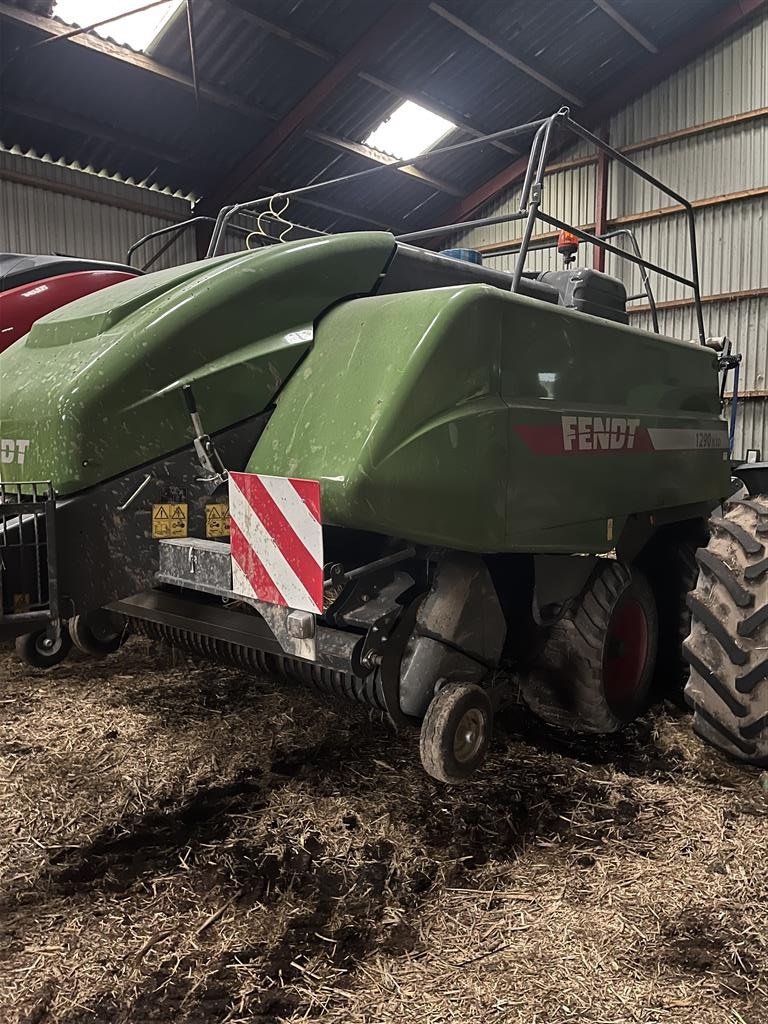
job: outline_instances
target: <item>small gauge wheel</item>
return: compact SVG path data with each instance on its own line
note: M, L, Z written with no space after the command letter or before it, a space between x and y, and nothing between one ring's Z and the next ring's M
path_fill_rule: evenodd
M63 661L70 652L72 645L72 640L66 626L62 625L57 635L51 630L45 629L19 636L15 642L16 652L21 661L32 667L45 669L53 667Z
M82 653L99 658L118 651L126 635L125 623L122 618L102 609L90 613L78 615L69 620L69 630L73 643Z
M448 783L460 783L469 777L483 762L491 739L493 715L490 701L486 691L476 684L457 683L447 685L440 689L431 702L423 719L420 736L420 753L423 766L431 778Z

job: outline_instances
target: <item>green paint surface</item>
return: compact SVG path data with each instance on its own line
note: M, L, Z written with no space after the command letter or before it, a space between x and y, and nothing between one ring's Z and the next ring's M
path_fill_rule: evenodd
M712 352L481 285L352 300L332 310L319 325L313 349L288 383L248 465L249 471L321 480L324 522L472 551L610 550L628 514L718 497L728 492L729 466L722 451L703 450L536 453L523 438L528 428L547 428L551 437L562 438L562 416L638 418L643 426L723 435Z
M611 549L628 515L719 498L729 492L729 465L722 450L707 449L708 437L722 437L715 359L710 351L487 286L471 285L375 296L395 243L387 233L354 233L275 246L164 271L93 294L49 315L0 357L0 437L30 440L24 463L1 465L4 480L52 480L59 494L71 494L191 444L192 429L179 389L192 382L204 426L212 433L276 406L246 468L255 472L321 480L324 522L470 551L603 551ZM692 443L662 451L610 447L610 430L631 419L646 439L648 430L685 431ZM567 423L577 435L587 423L587 448L563 451Z
M149 275L91 294L40 319L29 334L0 355L0 436L30 440L23 464L0 465L3 481L51 479L60 495L76 492L191 443L193 432L180 392L182 384L192 383L204 427L211 433L263 411L311 344L313 323L324 309L348 295L368 294L375 286L394 246L393 238L385 233L355 233L292 243L231 255Z

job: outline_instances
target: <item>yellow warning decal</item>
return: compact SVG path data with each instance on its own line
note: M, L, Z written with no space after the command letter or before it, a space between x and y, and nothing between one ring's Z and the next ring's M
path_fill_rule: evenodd
M152 537L157 539L164 538L175 538L186 537L188 533L188 505L184 503L165 503L152 505Z
M13 593L13 602L14 612L23 612L28 610L31 606L31 599L29 593Z
M230 533L230 520L228 503L213 503L205 506L206 538L212 538L227 537Z

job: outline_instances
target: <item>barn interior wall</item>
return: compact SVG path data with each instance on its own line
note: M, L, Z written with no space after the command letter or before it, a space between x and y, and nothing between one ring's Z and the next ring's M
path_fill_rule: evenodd
M738 456L755 447L768 459L768 164L768 79L764 57L768 50L768 17L768 13L730 36L615 115L607 126L609 142L616 147L632 146L631 159L688 199L712 201L696 209L695 218L703 296L708 300L703 307L707 334L728 336L744 359L740 386L746 393L739 404L734 452ZM661 210L674 202L619 166L609 170L608 219L633 229L645 257L687 277L691 267L686 218L679 213L660 213L648 219L632 219L646 211ZM592 227L595 221L596 163L582 163L547 175L543 209L572 224ZM655 300L674 304L660 310L660 328L663 334L684 339L695 338L694 318L689 289L652 274ZM450 243L485 250L518 240L522 226L513 222L460 233ZM608 253L606 271L624 279L630 295L642 289L637 268ZM520 187L514 187L487 204L477 215L483 216L515 211ZM557 269L561 264L555 248L531 252L526 265L527 270ZM721 126L671 141L634 148L658 136L728 118ZM632 303L631 322L638 327L652 329L645 299ZM487 265L510 271L517 256L496 254L485 252ZM590 152L581 145L555 158L560 162L584 158ZM592 265L592 246L582 246L580 264ZM535 235L546 235L551 229L540 223Z

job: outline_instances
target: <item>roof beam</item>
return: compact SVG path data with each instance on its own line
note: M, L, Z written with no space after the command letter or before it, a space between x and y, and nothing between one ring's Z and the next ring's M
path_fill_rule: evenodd
M709 20L697 25L666 50L652 57L645 58L636 71L623 78L622 84L613 89L606 89L579 114L578 120L588 127L598 124L661 82L758 12L768 8L768 0L735 0ZM471 193L446 215L446 223L465 221L478 208L523 177L529 158L524 157L511 164Z
M161 161L185 167L191 158L191 154L184 154L154 140L125 131L59 108L13 97L4 94L0 106L0 112L4 111L49 125L55 125L80 134L105 140L145 154Z
M57 124L82 134L94 135L184 167L189 159L145 138L121 131L110 132L106 126L65 111L28 104L21 100L8 100L4 94L1 106L20 115L46 123ZM99 37L82 35L69 37L66 41L135 67L185 88L190 93L195 94L195 84L192 78L143 55ZM247 104L223 90L199 84L200 97L216 105L229 109L251 120L258 118L274 122L278 120L276 115L251 104ZM43 32L48 39L61 38L60 23L0 2L0 18L19 23ZM354 152L376 163L393 162L391 158L351 141L326 133L309 134L317 140L341 151ZM453 196L460 196L461 192L451 185L415 168L401 168L400 172L417 178ZM242 10L259 24L265 20Z
M490 133L486 130L479 128L472 120L421 91L404 89L376 75L361 70L356 73L360 79L403 100L410 100L433 112L453 122L458 128L475 137L481 137ZM225 0L229 5L240 13L248 21L261 30L271 34L318 58L331 62L339 60L337 53L283 26L256 14L244 5L244 0ZM519 151L501 141L495 141L492 145L513 155Z
M310 130L305 133L307 137L346 153L361 157L369 161L383 165L387 165L398 162L398 158L372 148L364 144L336 137L319 131ZM459 188L414 166L406 166L399 168L402 172L419 180L443 192L460 198L464 193Z
M340 207L325 200L316 199L310 196L303 195L294 200L298 203L328 212L382 228L386 230L393 230L403 232L408 228L404 222L386 222L367 212L350 206ZM260 192L266 197L280 194L280 190L273 186L259 186L256 191Z
M460 130L471 136L478 138L484 137L491 133L487 130L479 128L476 124L465 116L437 101L428 94L419 90L413 90L403 89L389 82L367 72L359 72L357 77L395 96L404 101L409 100L434 113L451 121ZM494 140L491 145L512 155L516 155L520 151L502 141Z
M70 45L77 46L100 54L168 81L194 94L196 85L191 77L168 66L162 64L147 56L95 35L85 34L65 40ZM0 19L27 26L40 32L50 38L61 35L61 24L55 20L33 14L18 7L12 7L0 1ZM257 116L268 119L273 116L251 103L246 104L229 93L209 85L200 84L200 94L201 98L250 118Z
M262 17L244 5L243 0L224 0L227 4L235 9L248 21L256 27L270 34L274 35L311 54L325 60L336 60L337 55L330 50L296 33L284 26Z
M212 198L213 205L225 203L249 187L272 161L288 141L308 126L311 120L343 83L358 71L362 63L379 53L391 41L405 32L422 10L420 5L400 0L380 17L335 64L245 157L230 172L220 184Z
M428 9L451 24L464 34L497 55L529 77L535 80L559 96L578 106L583 106L584 100L558 83L552 80L499 45L468 23L438 3L431 2Z
M623 16L613 5L609 0L593 0L593 3L618 25L627 34L633 38L650 53L656 54L660 51L657 46L634 25Z
M64 40L72 38L83 33L88 33L98 28L149 10L167 2L167 0L151 0L142 6L116 14L84 26L77 26L71 29L61 32L54 36L43 39L34 44L35 47L49 44L58 40Z

